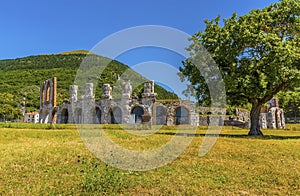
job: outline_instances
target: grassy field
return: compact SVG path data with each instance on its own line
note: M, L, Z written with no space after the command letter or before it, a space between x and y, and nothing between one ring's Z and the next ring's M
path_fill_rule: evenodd
M217 141L209 153L202 157L198 156L199 148L204 138L205 127L199 127L190 145L177 159L163 167L147 171L127 171L114 168L97 159L84 145L74 125L58 125L54 128L47 125L34 124L2 123L0 131L0 195L120 195L250 195L300 195L300 125L288 125L287 130L264 130L265 137L246 137L248 130L231 127L224 127ZM159 146L168 141L173 137L185 137L185 135L174 136L174 128L165 127L155 134L143 137L130 134L113 126L107 126L107 132L112 139L126 148L139 149L150 149Z

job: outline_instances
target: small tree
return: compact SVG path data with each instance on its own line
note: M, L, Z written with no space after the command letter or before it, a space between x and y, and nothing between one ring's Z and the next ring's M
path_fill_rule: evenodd
M223 23L220 22L220 16L210 21L205 21L206 25L205 30L194 34L191 39L192 43L188 49L192 57L183 62L183 66L180 70L181 74L188 79L197 91L197 98L204 102L211 98L209 95L209 91L204 79L194 66L202 66L193 64L193 58L197 58L202 53L197 51L202 46L206 48L217 65L224 80L225 84L227 99L229 104L238 104L251 103L252 107L250 112L251 120L251 125L249 135L262 135L259 123L259 116L262 105L269 100L280 91L287 90L295 86L300 77L300 51L299 47L300 43L300 2L297 0L283 0L262 9L253 10L248 14L238 17L235 12L229 19L224 19Z

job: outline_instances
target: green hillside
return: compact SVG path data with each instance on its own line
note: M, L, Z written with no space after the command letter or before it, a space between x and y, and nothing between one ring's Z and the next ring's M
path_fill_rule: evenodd
M72 51L62 52L59 54L95 54L91 52L86 50L74 50Z
M25 96L26 98L26 112L39 110L39 89L42 82L52 77L57 76L57 104L59 105L65 100L69 100L69 85L74 84L76 74L80 76L76 81L80 86L86 82L97 81L98 85L95 89L95 93L96 99L100 99L101 95L101 88L103 83L108 83L112 86L125 80L130 79L133 86L133 92L140 97L143 89L142 83L147 80L124 64L114 60L88 53L84 51L72 51L58 54L32 56L21 58L4 60L0 60L0 120L7 119L16 119L21 116L20 103ZM158 94L158 99L165 99L174 98L174 94L165 90L161 87L156 85L155 90ZM120 87L116 87L113 91L114 97L118 97L118 93L120 92ZM87 65L84 68L78 69L83 61ZM83 91L79 86L79 90Z

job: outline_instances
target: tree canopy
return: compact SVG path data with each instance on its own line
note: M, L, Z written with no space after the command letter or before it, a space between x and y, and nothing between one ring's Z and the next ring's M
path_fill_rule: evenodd
M191 38L192 44L188 49L191 54L191 58L183 62L183 66L180 70L181 74L191 81L191 84L195 86L198 94L197 98L201 101L209 103L207 100L211 99L210 93L204 79L199 72L192 67L201 66L193 64L193 59L199 55L197 49L203 46L208 51L220 70L222 76L225 84L227 100L229 104L239 104L252 103L251 114L251 125L249 135L262 135L259 124L259 118L261 106L279 92L293 88L299 83L300 77L300 4L299 0L284 0L266 7L262 9L256 9L245 15L239 16L234 12L230 18L220 21L220 16L212 20L205 20L206 27L204 31L200 31L194 34Z

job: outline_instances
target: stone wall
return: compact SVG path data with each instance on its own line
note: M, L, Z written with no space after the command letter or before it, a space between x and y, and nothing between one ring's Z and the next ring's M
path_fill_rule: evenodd
M285 122L284 113L282 109L278 107L273 107L269 109L267 113L261 113L260 118L260 125L262 129L270 128L271 129L285 129Z
M40 123L74 123L79 124L83 123L88 124L128 124L133 122L138 123L142 121L142 115L147 115L151 116L150 126L154 124L171 126L175 125L186 124L196 126L200 125L203 126L214 125L218 126L227 125L243 127L248 128L250 124L250 115L248 110L241 108L236 108L236 113L235 118L223 119L226 112L224 108L212 107L200 107L196 109L196 105L193 101L185 100L156 100L156 93L154 93L154 80L144 84L144 91L141 98L132 97L132 87L129 81L122 83L122 96L118 99L113 99L112 88L109 84L104 84L102 90L102 95L100 100L96 100L94 96L94 88L93 83L87 83L84 88L84 95L79 100L78 93L79 86L75 85L70 86L70 97L69 101L64 101L61 106L56 106L56 77L46 81L41 85L40 98ZM271 107L267 113L262 113L260 117L261 128L285 128L285 123L283 114L283 110L278 107ZM275 99L270 105L278 105Z
M211 116L203 115L199 115L199 125L202 126L210 126L208 125L217 126L223 126L224 124L224 117L222 115L218 116Z
M248 110L246 109L240 108L236 108L235 111L236 120L242 121L245 122L249 122L250 120L250 114Z
M47 80L41 84L40 89L40 109L39 122L42 123L54 123L55 125L57 118L56 98L57 81L56 77L50 78L52 79Z
M95 100L93 88L93 84L89 83L85 85L85 93L81 100L77 98L77 92L79 87L75 85L70 86L70 101L65 101L61 106L57 107L57 114L58 116L57 123L72 123L81 124L79 123L92 124L98 123L105 124L112 124L116 123L121 124L129 124L133 113L135 123L139 123L142 120L141 115L151 115L150 127L152 124L173 125L182 124L199 125L199 116L195 111L195 106L194 102L186 100L156 100L156 93L154 93L154 80L144 84L144 91L141 99L133 98L132 95L132 88L130 82L122 82L122 97L118 99L114 99L112 93L112 89L109 84L104 84L102 94L101 100Z
M250 126L250 122L248 121L243 121L232 119L228 119L230 120L224 120L224 125L227 126L234 126L242 128L249 128Z

